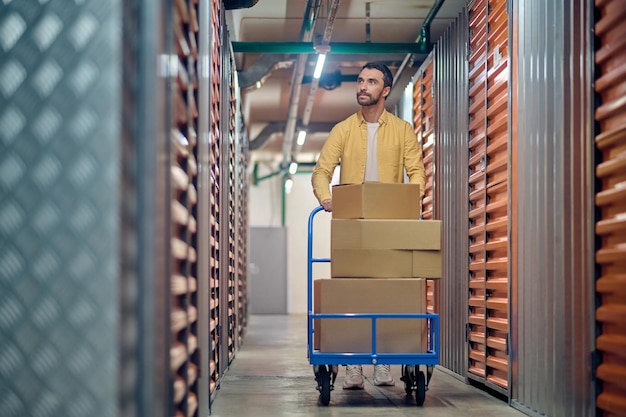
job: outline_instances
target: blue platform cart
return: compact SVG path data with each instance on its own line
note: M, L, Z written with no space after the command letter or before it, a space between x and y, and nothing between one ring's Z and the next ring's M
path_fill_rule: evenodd
M313 223L315 215L324 209L321 205L311 211L308 222L308 248L307 263L308 295L307 299L308 345L307 357L314 370L322 405L328 405L330 401L330 393L334 388L339 365L354 365L379 364L402 365L402 379L407 396L415 394L417 406L423 405L427 388L435 366L439 363L440 351L439 315L431 313L415 314L375 314L357 313L335 314L313 314L313 263L329 263L331 258L313 258ZM313 346L314 320L325 318L341 319L348 318L363 318L371 320L371 351L367 353L353 353L345 352L329 353L317 351ZM376 328L378 320L390 318L428 319L429 339L426 352L420 353L378 353L376 343ZM422 364L425 368L425 374L421 369Z

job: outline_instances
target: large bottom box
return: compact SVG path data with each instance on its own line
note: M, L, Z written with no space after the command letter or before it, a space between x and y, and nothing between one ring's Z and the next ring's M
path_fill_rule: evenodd
M426 280L411 278L400 279L348 278L341 279L320 279L314 281L314 313L426 313ZM337 319L316 319L314 325L314 348L326 353L371 353L372 337L370 319L339 318ZM414 353L425 352L427 347L427 319L377 319L376 341L378 353Z

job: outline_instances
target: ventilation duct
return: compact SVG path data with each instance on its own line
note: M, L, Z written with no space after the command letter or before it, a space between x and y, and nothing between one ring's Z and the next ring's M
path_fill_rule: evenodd
M259 0L224 0L223 3L226 10L232 10L245 8L249 8L255 5Z

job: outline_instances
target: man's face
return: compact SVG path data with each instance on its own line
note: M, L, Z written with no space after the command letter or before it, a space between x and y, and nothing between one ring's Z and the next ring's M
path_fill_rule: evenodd
M366 68L361 71L357 80L357 94L356 92L357 102L362 106L372 106L377 104L381 98L389 93L390 87L384 87L383 75L382 72L376 69L372 69Z

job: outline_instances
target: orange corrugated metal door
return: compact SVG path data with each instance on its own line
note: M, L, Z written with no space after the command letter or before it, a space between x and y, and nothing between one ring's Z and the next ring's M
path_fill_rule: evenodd
M172 137L172 162L171 171L173 195L171 214L173 224L171 240L173 273L171 281L172 300L171 322L172 344L170 348L170 363L173 376L173 385L175 416L196 416L199 396L197 385L199 362L198 343L197 248L197 220L196 216L197 196L197 145L198 113L196 104L198 95L196 74L198 33L197 4L182 0L176 2L174 10L174 33L176 50L179 62L176 81L173 87L174 116Z
M432 219L433 217L434 151L434 108L433 85L433 62L430 58L424 65L421 74L419 78L420 84L415 86L416 91L420 92L418 114L416 118L415 128L418 139L422 144L423 158L426 176L425 190L422 209L422 219Z
M595 85L596 91L601 98L601 105L596 109L595 117L599 127L599 133L594 141L603 161L598 164L596 171L599 187L596 197L596 204L600 211L600 219L596 225L596 232L600 239L600 247L596 254L596 261L600 268L600 277L595 284L601 302L596 312L596 319L600 327L600 332L595 345L602 356L597 371L597 377L600 382L600 392L597 398L597 406L604 417L626 416L626 186L626 133L626 27L623 23L626 18L626 3L622 0L595 0L600 17L594 29L600 45L595 57L599 72Z
M508 160L509 137L508 132L508 103L509 99L508 86L509 69L508 54L508 17L506 7L506 0L491 0L488 4L487 93L487 143L486 152L487 156L486 173L486 245L485 249L486 259L486 293L487 381L504 390L508 390L508 313L509 309L508 272L509 255L508 232L509 191Z
M486 107L486 52L487 10L485 1L476 1L471 7L469 13L470 46L469 51L469 140L469 252L470 256L469 275L468 350L468 374L484 379L486 375L485 276L485 192L486 134L485 129Z
M215 392L220 375L220 365L219 360L220 354L219 319L221 311L220 288L221 283L219 279L221 271L220 258L220 249L221 241L220 230L221 218L220 206L221 196L220 192L221 170L221 142L220 103L221 55L222 51L220 35L220 19L221 9L219 0L211 0L210 46L211 66L210 79L211 86L210 97L210 124L209 128L210 138L210 188L211 192L210 199L210 258L209 262L210 268L210 296L209 323L210 339L209 354L210 392L212 397Z
M237 239L237 296L238 300L237 305L237 349L242 345L247 325L247 301L248 297L247 290L247 273L248 255L247 251L248 239L248 179L247 170L248 166L249 152L246 141L240 137L239 140L239 152L237 156L236 168L238 172L237 179L237 226L238 230Z
M414 86L413 99L414 121L414 127L418 140L422 145L424 165L426 176L425 192L422 207L422 218L426 220L433 220L433 212L434 174L434 153L435 145L434 122L433 70L433 62L430 57L422 66L419 71ZM435 312L435 299L436 284L435 280L427 280L427 311L431 312Z
M227 174L227 190L228 195L227 208L228 236L228 268L227 272L228 278L228 358L229 364L234 358L236 348L237 330L237 271L236 204L235 198L236 188L236 153L235 126L236 116L234 82L235 65L233 56L228 53L228 67L225 72L229 82L227 87L228 103L223 103L228 105L227 148L228 167Z
M469 173L469 234L470 238L468 344L469 348L468 376L504 393L508 391L508 269L508 76L508 18L505 0L475 1L470 9L469 106Z

